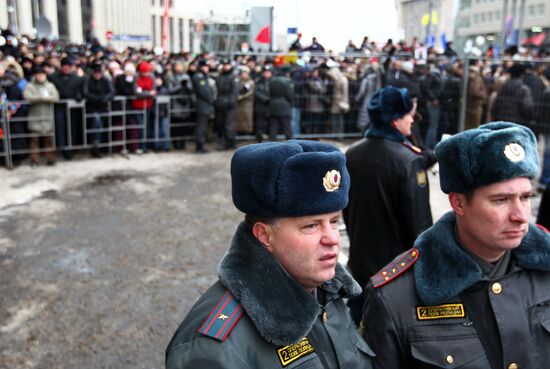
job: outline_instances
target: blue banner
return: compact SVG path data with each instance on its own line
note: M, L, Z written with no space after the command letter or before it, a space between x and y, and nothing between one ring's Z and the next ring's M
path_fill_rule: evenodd
M119 34L115 34L111 37L113 41L129 41L140 42L149 41L151 40L151 36L147 35L135 35Z

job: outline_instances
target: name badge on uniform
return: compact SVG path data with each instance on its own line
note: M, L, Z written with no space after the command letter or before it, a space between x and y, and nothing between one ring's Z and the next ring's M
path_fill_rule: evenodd
M416 311L417 319L420 320L447 319L456 318L461 318L465 317L465 312L463 304L442 304L444 305L430 306L417 306Z
M314 349L306 336L302 340L295 344L285 346L277 350L278 357L280 361L282 366L284 367L293 362L316 351Z

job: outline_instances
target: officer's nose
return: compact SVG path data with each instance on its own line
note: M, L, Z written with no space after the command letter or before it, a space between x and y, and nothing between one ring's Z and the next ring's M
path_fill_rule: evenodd
M513 203L510 215L510 220L515 223L528 223L531 211L530 207L530 203L525 203L518 199L513 202Z
M338 228L339 227L335 227L331 224L328 225L323 227L323 234L321 238L321 242L323 245L330 246L339 245L340 243L340 234Z

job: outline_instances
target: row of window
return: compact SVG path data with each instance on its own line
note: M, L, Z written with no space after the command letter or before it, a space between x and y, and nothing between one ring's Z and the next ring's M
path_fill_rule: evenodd
M497 10L498 11L474 14L472 19L474 24L478 24L498 22L502 22L501 11ZM535 4L527 6L526 13L527 17L532 18L540 18L544 17L545 7L546 4L542 3L538 3L540 4Z

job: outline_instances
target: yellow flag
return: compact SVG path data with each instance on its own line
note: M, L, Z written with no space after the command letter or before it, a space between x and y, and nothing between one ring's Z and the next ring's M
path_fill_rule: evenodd
M432 10L431 19L433 25L437 25L438 23L438 16L437 11L433 10Z
M427 13L423 15L421 19L421 24L425 26L429 24L430 20L430 18L429 13L428 15Z

